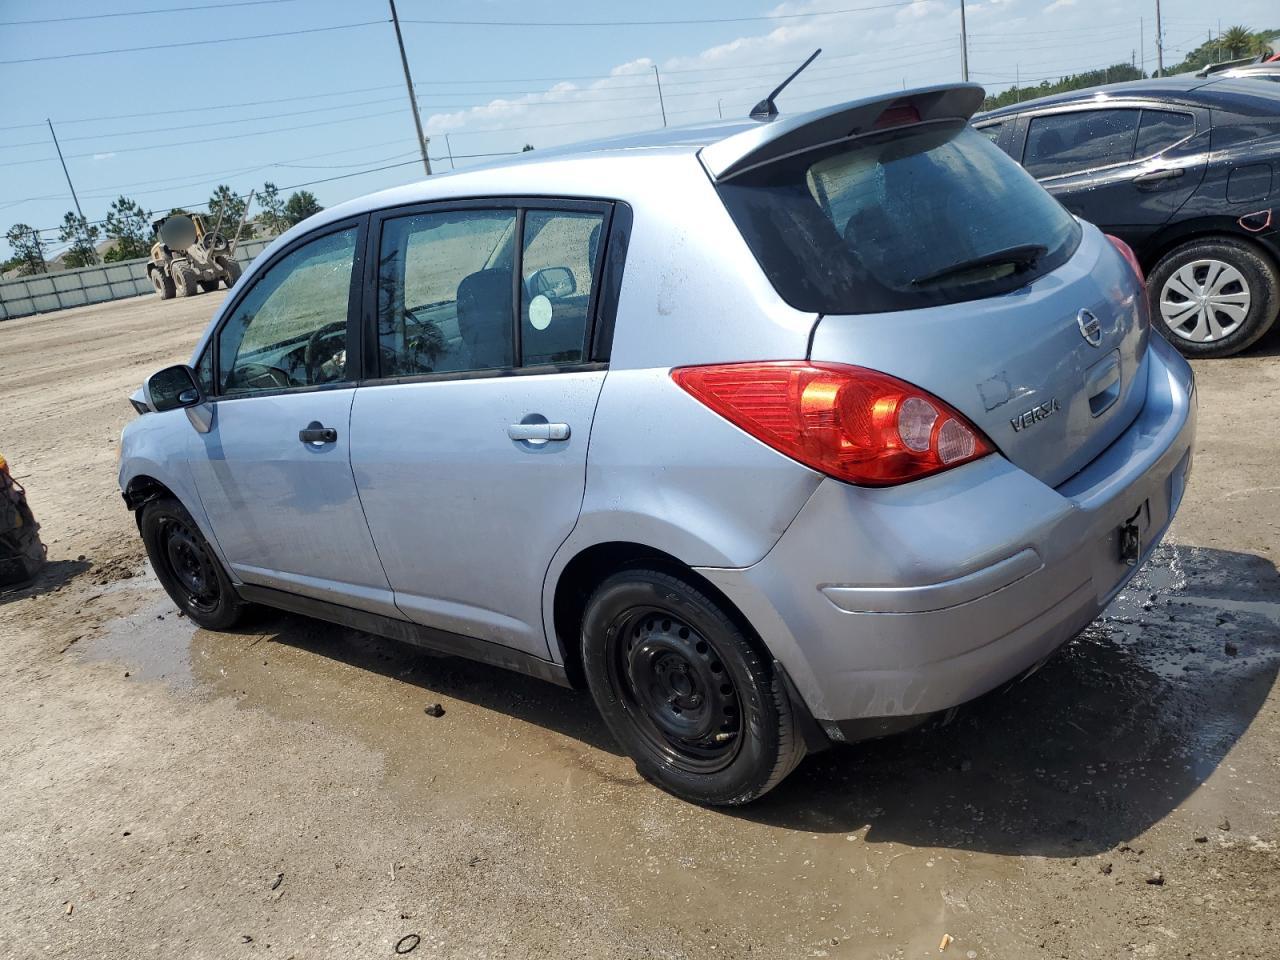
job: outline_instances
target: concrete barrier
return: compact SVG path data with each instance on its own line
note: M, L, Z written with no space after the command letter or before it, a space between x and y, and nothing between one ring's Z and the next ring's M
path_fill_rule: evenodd
M36 314L52 312L72 307L121 299L147 294L154 295L154 289L146 273L147 258L124 261L0 281L0 321ZM236 249L235 258L245 267L271 242L271 238L242 241Z

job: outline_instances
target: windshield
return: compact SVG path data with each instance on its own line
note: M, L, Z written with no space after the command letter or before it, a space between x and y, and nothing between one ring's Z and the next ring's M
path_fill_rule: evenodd
M909 132L892 131L789 158L736 177L718 188L727 208L778 293L792 306L808 311L844 314L892 311L992 296L1024 285L1067 261L1079 243L1080 227L1064 208L982 134L960 123Z

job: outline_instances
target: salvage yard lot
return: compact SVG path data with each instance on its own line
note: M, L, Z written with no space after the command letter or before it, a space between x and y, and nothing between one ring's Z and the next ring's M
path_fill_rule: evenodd
M1280 336L1241 358L1199 363L1200 427L1191 488L1165 546L1102 620L1024 683L975 705L944 729L817 755L764 800L739 812L702 810L664 795L640 780L580 694L286 614L264 613L236 635L210 635L180 618L151 575L114 480L119 431L133 414L126 398L150 371L185 358L223 292L180 301L130 300L0 324L0 444L42 524L52 563L34 587L0 595L6 664L0 676L0 953L7 957L383 957L411 933L422 957L929 957L950 934L945 955L968 957L1264 957L1280 942L1280 455Z

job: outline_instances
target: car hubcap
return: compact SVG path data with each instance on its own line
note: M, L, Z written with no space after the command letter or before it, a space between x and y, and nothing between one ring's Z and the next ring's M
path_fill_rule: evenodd
M742 712L739 696L728 672L712 646L692 626L662 610L639 610L624 616L613 634L612 658L621 699L645 739L666 761L688 772L709 773L726 767L737 754L741 740Z
M210 611L217 606L220 591L219 582L211 560L198 533L186 524L176 520L169 520L163 525L162 534L165 556L170 573L187 598L190 606L200 611Z
M1173 273L1165 283L1160 296L1160 310L1163 321L1174 334L1188 341L1208 343L1220 340L1234 333L1246 319L1251 303L1251 295L1246 280L1238 268L1219 260L1203 259L1189 262Z

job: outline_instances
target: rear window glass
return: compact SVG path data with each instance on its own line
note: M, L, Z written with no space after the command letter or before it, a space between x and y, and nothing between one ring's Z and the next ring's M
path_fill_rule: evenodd
M1192 135L1195 131L1195 118L1188 114L1167 111L1143 109L1141 114L1141 118L1134 155L1138 159L1145 158L1159 152Z
M730 213L779 295L796 309L826 313L854 314L892 311L981 298L1018 288L1067 261L1079 243L1080 228L1073 218L1021 168L980 133L958 124L913 131L886 132L773 163L734 178L718 188Z

